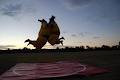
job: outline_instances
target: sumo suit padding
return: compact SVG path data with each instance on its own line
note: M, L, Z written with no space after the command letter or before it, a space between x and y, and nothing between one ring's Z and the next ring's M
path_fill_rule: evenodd
M39 20L41 23L42 24L39 32L38 37L36 41L37 43L37 47L41 49L46 43L48 38L46 37L49 36L48 28L47 25L48 25L46 21L43 19L44 20Z
M49 29L50 35L48 39L48 42L52 45L59 44L60 42L59 38L60 32L60 30L56 22L54 21L55 17L53 15L50 19L50 21L48 25Z
M60 36L60 31L58 26L54 20L55 18L53 15L50 19L50 21L48 25L47 23L44 19L40 20L37 20L41 22L41 26L40 30L38 34L38 37L36 41L29 41L31 40L27 41L34 46L34 47L38 49L39 48L40 49L45 45L47 41L52 45L59 44L60 43L59 34Z

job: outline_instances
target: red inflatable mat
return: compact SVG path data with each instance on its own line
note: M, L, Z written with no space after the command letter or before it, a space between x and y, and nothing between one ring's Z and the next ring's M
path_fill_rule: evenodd
M74 75L85 75L83 76L95 75L95 74L107 72L107 70L105 69L92 66L87 66L89 65L82 64L78 62L70 61L58 61L60 62L44 63L21 63L17 64L13 67L4 73L0 76L0 80L25 80L34 79L47 78L60 77Z

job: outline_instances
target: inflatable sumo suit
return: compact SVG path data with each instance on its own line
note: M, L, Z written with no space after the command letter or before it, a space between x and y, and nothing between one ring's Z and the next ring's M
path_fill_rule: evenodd
M52 45L59 44L60 42L59 35L60 37L60 30L56 22L54 21L55 17L53 15L50 19L48 26L50 35L48 39L48 42Z
M59 44L61 43L63 46L63 42L62 44L63 40L62 42L61 39L65 39L63 37L59 39L60 31L58 26L54 20L55 18L53 15L50 19L49 23L47 25L47 23L44 19L40 20L37 20L41 22L41 26L40 30L38 34L38 37L36 41L33 41L29 39L28 39L24 42L29 42L28 45L30 44L34 46L36 49L40 49L45 45L47 41L52 45Z

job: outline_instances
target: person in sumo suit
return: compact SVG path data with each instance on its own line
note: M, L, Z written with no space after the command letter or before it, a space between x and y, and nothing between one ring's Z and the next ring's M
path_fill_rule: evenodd
M55 16L52 16L50 19L49 23L46 23L48 22L43 19L41 20L38 19L39 22L41 22L41 26L40 30L38 34L38 37L36 41L33 41L29 39L25 40L25 42L28 42L28 46L30 44L34 46L36 49L40 49L45 45L47 41L52 45L59 44L61 43L63 46L63 41L61 41L65 38L63 37L59 38L60 34L60 30L57 24L54 19L55 19Z
M28 43L27 47L29 44L33 45L36 49L41 49L46 43L48 39L49 35L48 27L47 24L48 26L47 21L43 20L45 19L40 20L38 19L39 22L41 22L41 26L40 31L39 31L37 40L33 41L29 39L25 40L25 42L29 42Z
M54 19L55 19L55 16L52 16L49 21L48 26L50 35L48 39L48 41L51 45L60 44L60 42L63 46L63 40L61 40L65 38L63 37L59 38L60 34L60 30L57 24Z

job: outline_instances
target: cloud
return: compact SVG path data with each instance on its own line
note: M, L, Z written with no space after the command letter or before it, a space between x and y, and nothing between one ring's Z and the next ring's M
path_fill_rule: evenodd
M75 34L71 34L72 37L77 37L77 35Z
M84 37L85 35L85 34L81 32L82 33L78 33L79 36Z
M101 36L105 35L103 34L97 34L97 35L93 33L89 32L81 32L77 34L81 37L90 37L94 39L98 39L102 37Z
M90 35L94 35L90 32L81 32L77 34L80 36L83 37Z
M6 3L8 0L0 0L0 4Z
M71 34L72 37L85 37L93 35L92 33L88 32L82 32L75 34Z
M98 39L102 37L99 36L94 36L93 39Z
M15 16L19 14L20 14L20 13L22 9L22 5L20 4L10 4L3 6L0 10L0 12L4 15L11 16Z
M7 49L13 47L17 47L14 45L0 45L0 49Z
M66 34L68 32L64 31L62 33Z
M65 7L69 9L73 9L80 8L82 6L86 5L93 0L62 0L62 2L65 6Z

